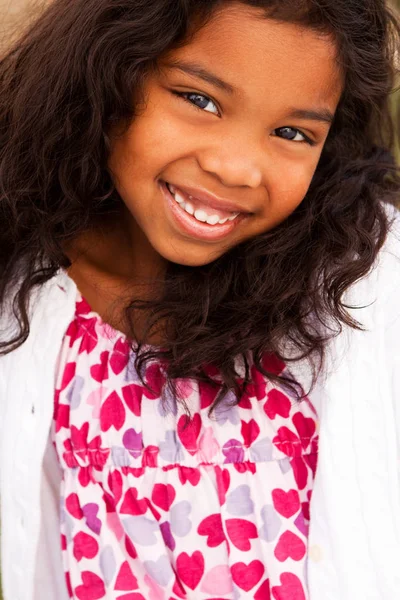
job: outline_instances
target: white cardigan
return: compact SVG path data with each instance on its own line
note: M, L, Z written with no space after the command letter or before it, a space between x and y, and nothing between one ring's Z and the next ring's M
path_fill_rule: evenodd
M364 332L345 329L330 345L327 376L320 380L311 397L319 412L320 428L320 455L311 506L308 570L310 600L400 600L400 594L400 323L400 217L397 222L373 271L354 286L348 295L348 302L363 308L351 312L367 328ZM64 272L60 272L36 294L29 338L20 348L0 359L0 476L2 573L4 600L67 600L61 560L58 525L58 494L59 472L51 447L47 446L53 410L56 362L62 338L74 313L76 288ZM300 365L296 375L301 378L304 374Z

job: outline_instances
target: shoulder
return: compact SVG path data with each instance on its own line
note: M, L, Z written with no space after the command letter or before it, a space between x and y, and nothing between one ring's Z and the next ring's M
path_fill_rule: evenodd
M362 396L367 397L369 392L379 386L387 386L387 398L396 396L400 388L400 376L394 377L400 365L400 279L400 213L394 208L387 208L391 225L387 237L374 265L368 274L353 285L346 294L344 302L350 315L361 325L361 330L344 326L340 334L332 339L327 348L326 369L321 379L325 386L326 376L330 381L329 394L334 396L337 390L342 390L345 397L351 389L359 389Z
M400 314L400 212L393 206L386 208L390 224L388 235L375 263L368 274L351 287L346 295L346 305L350 306L350 312L352 316L368 329L373 328L384 321L388 322Z
M29 387L31 395L35 395L38 389L43 389L53 376L53 367L64 335L73 317L75 309L76 287L72 280L63 272L59 272L56 276L34 290L31 295L28 309L29 315L29 334L27 338L20 346L0 357L0 441L4 432L6 414L12 420L17 417L15 411L19 409L18 398L21 394L26 396L26 386L28 381L35 381ZM15 295L15 290L11 289L6 302L2 308L0 323L0 331L1 339L7 341L12 340L19 329L13 310L13 302ZM21 391L24 384L24 392Z
M0 372L7 364L11 364L16 360L25 355L33 345L39 346L41 342L45 347L47 341L51 341L53 335L58 330L69 323L72 318L75 309L76 289L75 284L64 271L60 270L56 275L41 285L33 289L30 295L28 304L29 334L27 340L19 347L8 354L0 356ZM14 303L17 290L19 286L17 281L10 289L1 310L0 325L0 334L2 341L11 340L19 330L18 320L15 316Z
M400 290L400 212L393 207L388 207L387 211L390 222L390 230L374 264L368 274L355 283L347 290L343 302L350 316L361 325L361 329L355 329L343 324L341 332L330 340L326 348L325 366L319 377L317 388L324 390L329 380L329 395L335 395L337 389L348 389L358 381L360 389L365 385L361 382L369 381L371 390L378 378L391 379L394 386L393 375L400 361ZM396 384L400 390L400 380Z
M390 230L385 243L378 258L377 268L378 272L378 282L383 285L382 294L386 294L400 288L400 212L393 208L390 212L391 223ZM394 304L400 309L400 304L399 297L398 296Z

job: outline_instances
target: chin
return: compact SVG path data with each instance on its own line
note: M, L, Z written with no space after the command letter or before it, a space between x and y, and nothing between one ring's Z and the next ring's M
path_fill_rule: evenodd
M190 250L192 251L186 250L188 251L183 250L181 253L175 252L160 252L161 256L166 260L171 263L184 266L191 267L201 267L209 264L213 262L223 255L225 251L215 252L202 253L195 249Z
M202 257L195 258L185 257L179 257L175 256L168 259L172 263L184 266L191 267L200 267L205 266L213 262L218 259L222 255L216 255L216 256L200 258Z

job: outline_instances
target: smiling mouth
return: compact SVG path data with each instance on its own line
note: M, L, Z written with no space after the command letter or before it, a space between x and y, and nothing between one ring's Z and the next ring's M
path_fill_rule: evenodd
M164 182L171 195L180 207L183 210L199 222L205 224L212 226L221 225L231 221L233 221L241 214L238 212L232 212L217 210L205 205L199 199L187 194L171 184Z

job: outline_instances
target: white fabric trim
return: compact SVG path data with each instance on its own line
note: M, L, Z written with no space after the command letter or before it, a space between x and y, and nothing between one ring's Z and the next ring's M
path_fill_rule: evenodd
M31 332L25 343L16 350L0 359L0 370L2 374L3 386L0 391L0 422L2 426L0 433L0 486L1 508L1 569L4 600L33 600L36 575L35 569L42 515L40 509L43 460L54 408L55 369L58 353L64 333L74 314L76 287L63 272L58 277L47 283L35 296L32 306ZM42 589L42 598L47 600L48 592ZM61 291L57 284L63 285L68 294ZM50 548L49 552L57 552L56 548Z

